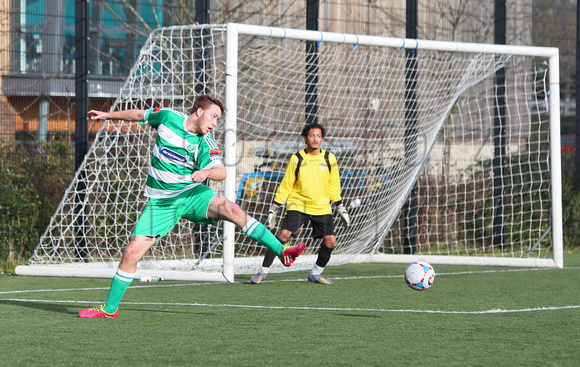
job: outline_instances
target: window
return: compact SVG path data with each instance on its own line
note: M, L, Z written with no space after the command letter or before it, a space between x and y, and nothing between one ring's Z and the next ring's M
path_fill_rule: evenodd
M163 23L163 0L108 0L88 2L90 23L89 69L93 75L116 76L123 76L127 75L148 35L150 30L160 27ZM42 0L14 0L18 12L14 18L16 33L15 40L15 56L14 71L21 73L33 73L50 72L74 74L76 46L75 31L75 0L48 1Z

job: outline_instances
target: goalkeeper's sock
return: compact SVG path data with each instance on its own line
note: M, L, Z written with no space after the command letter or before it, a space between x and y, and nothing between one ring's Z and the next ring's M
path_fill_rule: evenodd
M262 265L262 270L267 269L271 266L276 258L276 254L271 250L268 249L265 256L264 257Z
M320 266L315 264L312 270L311 269L311 274L314 276L320 275L324 271L324 267L320 267Z
M265 246L274 252L280 259L284 250L283 246L280 242L263 224L252 218L247 223L242 229L247 236Z
M321 244L319 251L318 257L316 263L317 266L323 269L328 263L330 259L333 248L329 248L323 244Z
M116 312L119 306L121 300L125 292L132 281L136 273L129 273L118 269L112 281L106 303L103 309L107 313L112 314Z

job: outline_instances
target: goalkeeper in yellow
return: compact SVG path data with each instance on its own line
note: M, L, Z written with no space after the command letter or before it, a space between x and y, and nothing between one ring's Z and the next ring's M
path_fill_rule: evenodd
M310 223L313 231L312 235L314 239L322 238L317 260L308 277L309 282L324 284L333 284L333 281L325 277L322 273L329 261L336 242L331 204L333 201L346 228L350 225L350 219L346 209L342 203L340 177L336 156L320 147L326 134L324 127L316 122L304 127L301 134L306 144L306 148L291 156L282 181L277 191L267 219L267 225L272 231L276 226L276 217L282 205L286 202L286 211L281 227L276 236L280 242L286 243L294 233L303 225ZM251 283L258 284L266 279L269 269L276 256L272 251L268 250L263 261L261 270L251 278Z

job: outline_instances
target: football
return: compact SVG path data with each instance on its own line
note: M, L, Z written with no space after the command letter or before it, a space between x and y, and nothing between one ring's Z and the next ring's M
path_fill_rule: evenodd
M425 290L429 288L433 285L435 277L435 272L432 266L428 263L424 261L417 261L409 264L405 271L405 281L410 288L420 291Z

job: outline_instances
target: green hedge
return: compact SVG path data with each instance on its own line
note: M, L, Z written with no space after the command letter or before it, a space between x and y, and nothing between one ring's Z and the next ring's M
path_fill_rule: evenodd
M0 271L10 271L17 265L26 263L37 245L41 236L48 224L74 174L74 156L71 146L65 141L54 141L41 145L37 151L33 148L14 150L13 146L0 142Z
M574 163L575 153L574 149L562 154L562 190L563 212L563 237L565 249L580 247L580 188L575 188L575 167Z

